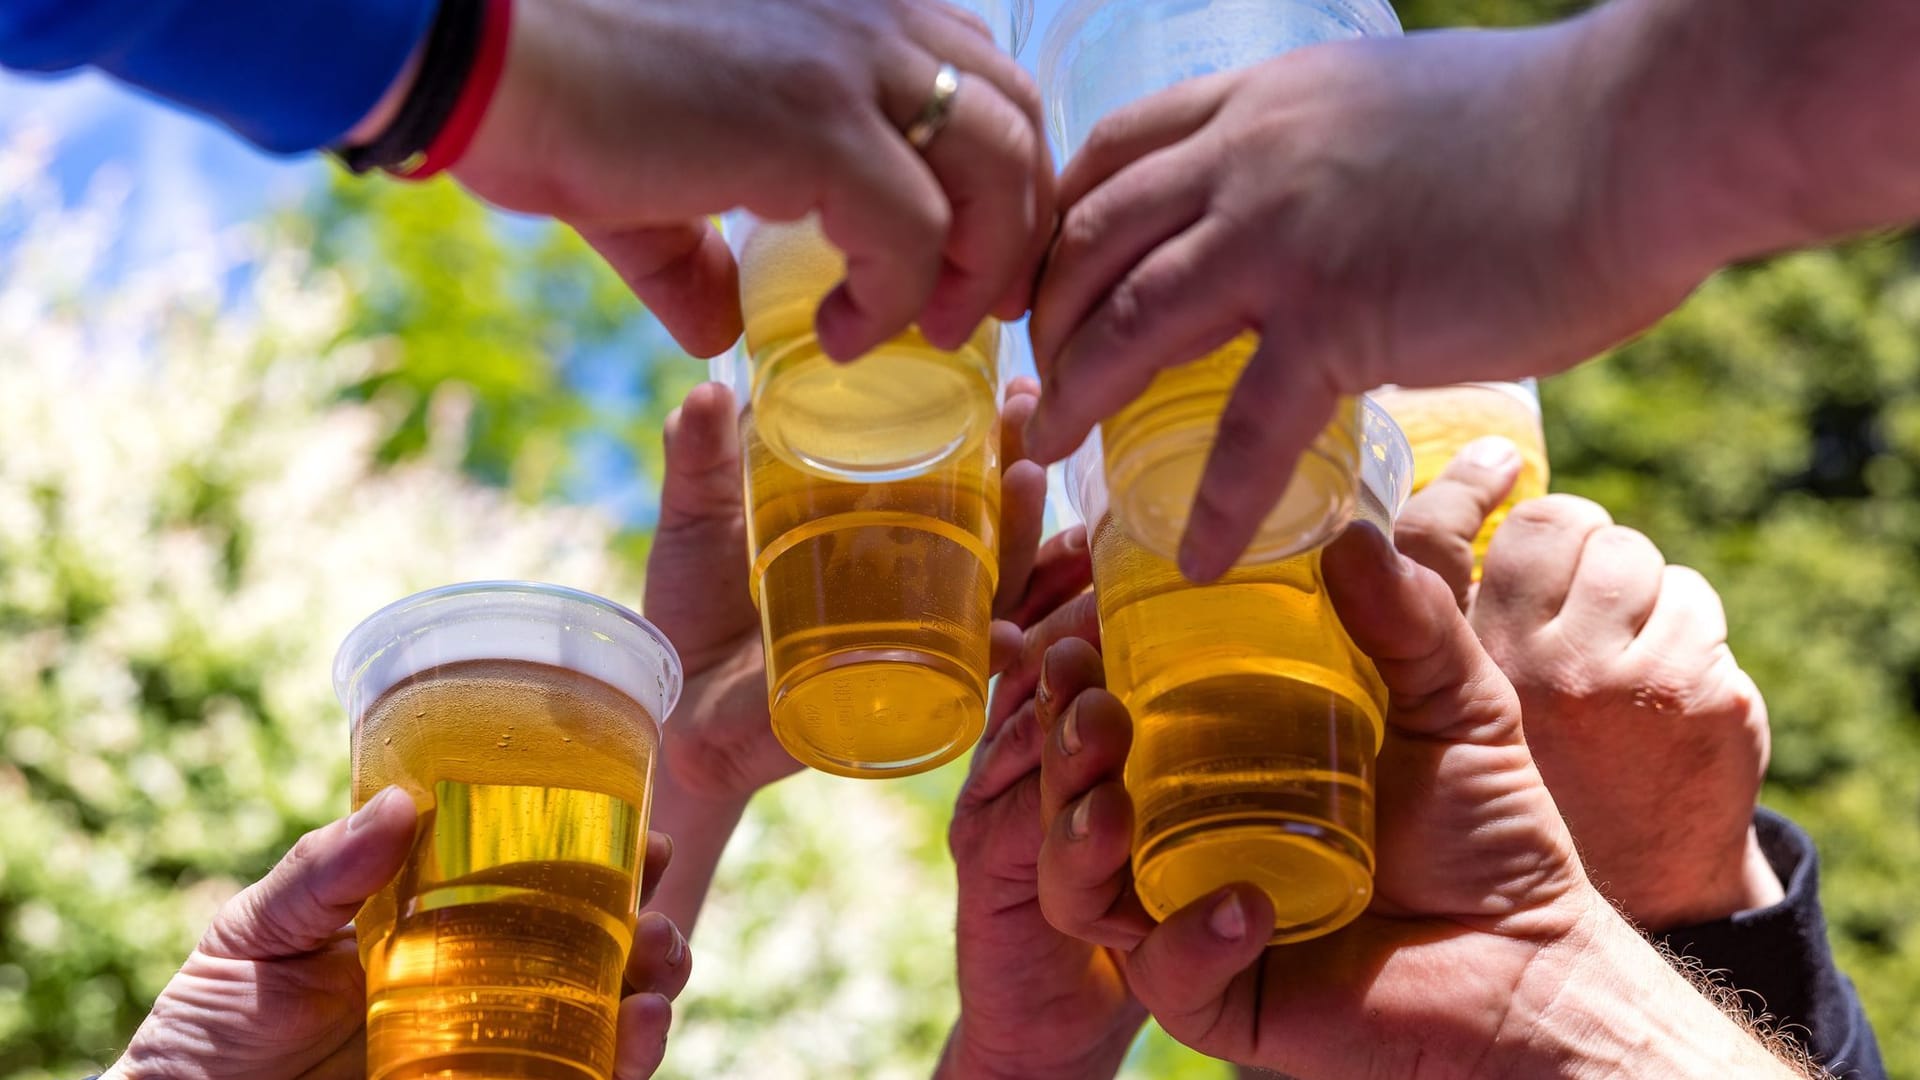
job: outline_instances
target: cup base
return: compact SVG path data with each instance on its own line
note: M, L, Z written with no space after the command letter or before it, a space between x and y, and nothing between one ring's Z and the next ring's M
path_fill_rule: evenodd
M906 776L936 769L969 750L985 726L985 701L981 688L952 661L915 650L862 650L850 656L831 657L791 676L775 692L771 705L774 733L790 754L805 766L840 776L875 779Z
M1309 820L1262 818L1201 822L1154 839L1134 855L1136 889L1144 907L1157 921L1238 881L1252 884L1267 894L1276 914L1270 945L1306 941L1341 929L1365 910L1372 896L1371 854L1347 833Z

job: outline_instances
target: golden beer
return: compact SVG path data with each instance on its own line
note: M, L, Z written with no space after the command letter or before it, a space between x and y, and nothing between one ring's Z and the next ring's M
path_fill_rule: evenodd
M763 442L795 467L827 478L861 480L898 479L926 471L978 442L997 420L999 325L988 319L963 348L950 352L934 347L912 328L851 363L836 363L821 350L813 327L821 299L845 276L846 262L811 219L785 225L750 220L739 224L742 300L751 373L751 403Z
M969 446L922 475L883 482L853 483L824 480L794 467L766 446L751 409L742 416L754 597L762 616L773 730L795 759L820 770L855 777L898 776L932 769L968 750L984 726L991 605L996 585L1000 491L997 424L989 423Z
M1246 334L1199 360L1160 372L1141 396L1103 423L1102 433L1112 518L1143 549L1171 559L1176 556L1225 405L1259 342L1253 334ZM1358 484L1358 409L1355 399L1342 399L1330 424L1302 455L1280 502L1270 511L1241 561L1242 565L1271 561L1324 544L1346 526L1353 512Z
M1194 586L1170 562L1142 549L1108 518L1093 531L1092 552L1108 684L1134 715L1134 737L1124 776L1135 814L1135 886L1147 911L1159 919L1234 882L1248 881L1268 893L1276 914L1272 942L1298 941L1332 932L1359 914L1371 899L1374 762L1382 736L1386 693L1370 661L1355 648L1326 600L1318 550L1269 564L1238 567L1214 585Z
M1523 466L1507 498L1490 514L1474 543L1476 581L1492 536L1515 504L1548 494L1549 468L1538 399L1531 385L1521 383L1472 383L1430 388L1382 388L1371 396L1390 413L1407 437L1414 454L1414 490L1422 489L1442 472L1464 446L1487 435L1502 435L1518 446Z
M1170 561L1136 543L1109 515L1101 445L1095 436L1068 461L1069 493L1082 517L1092 522L1092 557L1107 682L1133 715L1134 737L1124 774L1134 811L1133 861L1136 890L1147 912L1160 919L1235 882L1249 882L1267 893L1275 909L1274 943L1305 940L1337 930L1363 911L1371 898L1374 861L1374 763L1383 737L1387 692L1370 660L1356 648L1329 603L1318 549L1284 559L1236 567L1216 583L1194 586ZM1352 515L1390 533L1408 489L1413 466L1406 442L1384 411L1363 401L1358 419L1361 479Z
M604 1080L613 1073L616 1011L636 913L660 723L678 689L679 664L662 640L605 616L625 610L566 591L510 593L469 587L417 611L375 616L343 646L338 679L357 721L353 733L353 803L356 808L390 784L408 791L422 815L413 850L396 879L366 903L355 920L359 950L367 975L367 1076L372 1080L516 1077L543 1080ZM530 601L545 611L502 613Z

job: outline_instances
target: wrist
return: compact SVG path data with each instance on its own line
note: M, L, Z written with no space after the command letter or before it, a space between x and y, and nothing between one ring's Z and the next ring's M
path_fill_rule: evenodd
M340 140L345 146L358 146L372 143L388 130L413 87L419 73L423 47L416 47L398 75L373 108L352 127ZM108 1080L104 1073L101 1080Z
M1570 934L1541 950L1517 988L1510 1011L1483 1074L1513 1078L1551 1076L1573 1080L1624 1075L1654 1075L1705 1080L1735 1075L1757 1079L1798 1077L1763 1048L1743 1026L1723 1012L1665 960L1594 891L1585 914Z

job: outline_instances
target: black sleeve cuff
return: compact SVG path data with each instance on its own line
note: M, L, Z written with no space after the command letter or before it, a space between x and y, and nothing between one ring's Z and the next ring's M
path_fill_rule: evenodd
M1695 959L1739 992L1750 1014L1769 1017L1769 1026L1799 1040L1820 1064L1842 1080L1885 1080L1878 1045L1852 984L1834 963L1819 902L1817 856L1811 838L1786 818L1763 808L1756 810L1754 826L1764 854L1786 890L1781 903L1704 924L1675 928L1653 936L1677 954Z

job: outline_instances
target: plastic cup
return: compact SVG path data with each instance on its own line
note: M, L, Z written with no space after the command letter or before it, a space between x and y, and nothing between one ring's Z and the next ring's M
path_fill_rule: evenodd
M1505 436L1521 451L1522 468L1508 496L1488 517L1474 543L1474 579L1478 581L1490 539L1516 504L1547 494L1550 473L1537 385L1532 379L1507 382L1474 382L1429 388L1382 387L1370 395L1397 421L1412 447L1414 459L1414 491L1420 490L1436 478L1466 445L1487 435Z
M1045 35L1038 74L1052 134L1064 157L1074 154L1100 119L1125 105L1191 78L1246 67L1302 46L1366 36L1398 35L1401 27L1385 0L1078 0L1066 7ZM1259 342L1250 332L1205 357L1162 371L1141 396L1101 425L1113 522L1144 550L1172 559L1176 554L1225 405ZM1353 399L1342 399L1333 420L1302 456L1281 499L1269 513L1243 556L1242 564L1269 562L1320 546L1344 529L1355 510L1361 417Z
M1275 909L1272 943L1300 941L1332 932L1355 918L1370 902L1374 864L1374 766L1383 737L1387 693L1370 660L1353 645L1328 601L1318 549L1272 563L1238 567L1213 585L1186 582L1173 563L1141 547L1114 524L1107 499L1102 450L1097 432L1067 463L1069 494L1089 525L1107 685L1129 707L1135 730L1124 778L1134 806L1133 868L1137 892L1147 912L1160 919L1234 882L1251 882L1266 892ZM1362 404L1361 488L1356 515L1389 532L1411 486L1412 462L1406 442L1385 412L1370 402Z
M441 588L398 601L364 621L342 644L333 668L336 692L352 719L352 801L356 809L389 784L410 794L422 816L414 848L396 880L367 902L355 920L360 955L367 973L367 1074L370 1080L439 1076L508 1076L562 1080L611 1076L614 1060L615 1016L637 910L654 766L665 719L679 696L683 670L671 644L648 621L611 601L572 589L524 582L482 582Z

